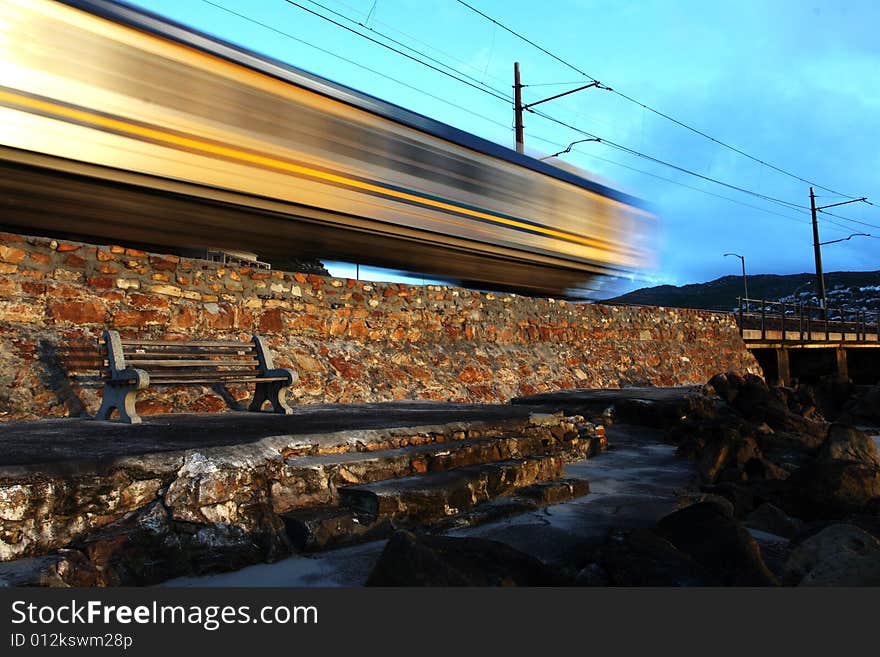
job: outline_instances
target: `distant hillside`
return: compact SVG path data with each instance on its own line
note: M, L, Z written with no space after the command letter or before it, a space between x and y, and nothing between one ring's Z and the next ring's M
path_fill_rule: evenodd
M680 287L668 285L640 289L602 302L616 304L662 306L716 310L734 310L737 306L737 297L743 296L743 281L741 276L726 276L706 283L685 285ZM880 271L868 272L834 272L825 274L826 294L830 308L838 307L871 311L880 311ZM787 275L749 275L748 280L749 298L815 304L817 291L814 274L805 274ZM797 299L793 296L797 290Z

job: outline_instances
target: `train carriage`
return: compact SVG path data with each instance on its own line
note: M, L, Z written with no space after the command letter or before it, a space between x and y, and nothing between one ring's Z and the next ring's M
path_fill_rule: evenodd
M285 64L262 57L127 5L97 0L0 0L0 205L4 225L180 249L197 249L207 246L254 251L266 260L305 255L389 266L533 293L560 294L599 276L631 271L644 265L649 255L646 245L654 219L638 200L571 170L556 167Z

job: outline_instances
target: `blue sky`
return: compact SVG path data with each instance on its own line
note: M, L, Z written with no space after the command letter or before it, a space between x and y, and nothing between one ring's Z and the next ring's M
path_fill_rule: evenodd
M820 215L820 241L829 241L864 232L880 236L880 38L880 3L861 1L565 0L467 0L473 6L621 93L791 174L852 197L868 196L877 206L855 203L829 210L847 219ZM706 181L601 143L578 143L564 161L595 173L648 201L662 218L655 268L629 287L663 283L684 284L740 273L740 260L722 255L730 251L745 255L748 274L814 272L808 184L716 144L610 91L591 89L541 105L541 109L558 120L644 154L721 181L803 207L781 205ZM406 59L284 0L142 0L133 3L220 37L506 145L513 146L511 104ZM381 41L386 35L456 69L476 86L487 85L503 94L511 94L513 61L520 61L526 104L584 84L585 77L452 0L322 0L294 2ZM857 237L822 248L824 270L880 270L880 238ZM556 152L584 135L540 117L526 115L526 150L542 156ZM819 206L848 199L817 187Z

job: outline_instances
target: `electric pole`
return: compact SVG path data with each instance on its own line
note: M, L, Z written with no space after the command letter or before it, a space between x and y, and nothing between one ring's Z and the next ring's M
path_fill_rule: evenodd
M822 244L848 240L852 237L866 234L853 234L846 238L829 242L821 243L819 239L817 217L817 212L821 211L828 208L858 202L867 202L867 197L856 198L850 200L818 207L816 206L814 192L812 187L810 187L810 196L815 259L817 279L819 288L818 292L822 310L822 317L825 318L827 309L826 289L822 269L821 252L820 248Z
M522 103L522 87L520 77L519 62L514 62L514 87L515 131L516 151L521 154L524 152L523 106Z
M612 91L612 89L603 85L598 81L594 81L580 87L537 101L524 105L522 102L522 89L524 85L521 84L519 62L514 62L514 104L515 134L516 150L519 154L524 152L524 138L523 111L530 111L533 106L552 100L586 89L595 87L610 91ZM583 141L601 141L598 137Z
M822 269L821 252L818 229L817 212L813 187L810 187L810 195L812 222L812 227L814 243L814 251L816 274L818 282L818 296L822 311L823 317L826 311L827 305L826 293L823 273Z

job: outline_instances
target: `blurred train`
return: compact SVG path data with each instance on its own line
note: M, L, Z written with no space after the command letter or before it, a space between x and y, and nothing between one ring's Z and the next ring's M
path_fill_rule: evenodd
M183 250L209 247L251 251L270 261L293 256L310 256L391 267L527 293L559 295L605 276L635 271L648 260L653 215L636 199L569 169L555 166L279 62L255 54L130 6L102 0L0 0L0 224L10 228Z

